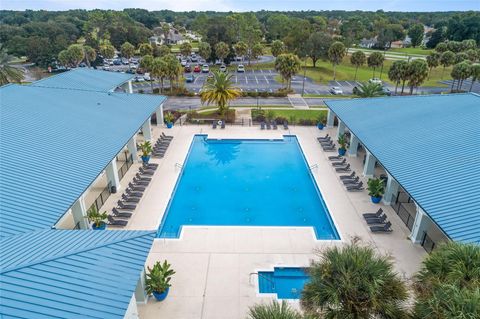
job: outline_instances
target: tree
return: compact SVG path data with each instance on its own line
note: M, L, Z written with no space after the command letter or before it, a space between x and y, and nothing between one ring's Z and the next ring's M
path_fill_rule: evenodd
M133 56L135 52L135 48L132 44L128 42L124 42L121 47L120 49L121 55L127 59L128 60Z
M391 47L391 43L395 41L401 40L403 39L405 35L404 30L401 24L389 24L381 28L381 29L377 38L378 44L383 48L390 49Z
M160 92L162 93L164 89L164 80L168 75L169 77L169 71L168 64L167 66L168 61L165 61L164 57L160 58L161 57L157 57L152 60L150 72L151 77L155 79L160 79L161 86L160 87ZM153 91L153 85L152 87L152 93Z
M252 46L251 51L249 57L249 62L250 64L250 59L255 59L253 60L259 59L257 58L263 54L264 47L261 43L257 43Z
M279 40L276 40L272 42L271 47L271 51L273 56L276 57L281 54L284 53L286 48L284 43L283 42Z
M421 85L427 77L428 75L428 67L427 63L423 60L419 59L416 59L409 63L407 70L408 76L408 83L410 87L410 94L413 94L413 91L414 87L417 87Z
M58 60L62 66L69 67L70 65L70 58L69 53L66 49L61 51L60 51L58 55Z
M422 44L424 33L424 26L421 24L415 24L411 26L408 31L408 34L411 39L411 44L414 48Z
M234 48L236 55L243 58L247 53L248 49L248 47L246 43L242 41L240 41L235 44Z
M469 90L471 93L474 84L480 77L480 64L476 63L478 64L473 64L471 67L471 78L472 76L471 85Z
M210 57L211 53L211 47L209 43L205 42L200 42L199 45L199 55L205 59L206 60Z
M388 256L381 256L376 254L374 249L368 246L362 246L355 242L345 246L328 248L320 252L320 260L312 263L309 269L311 281L305 285L301 299L301 306L309 313L321 314L326 318L406 318L407 316L401 304L408 298L406 286L394 271L393 265Z
M373 76L371 77L375 78L375 72L376 68L382 65L384 60L384 56L382 53L378 52L374 52L370 54L367 59L367 63L369 67L373 68Z
M169 78L170 84L170 91L173 92L173 86L174 80L177 80L177 85L178 83L178 79L179 75L181 72L181 65L177 58L172 54L169 54L161 58L164 61L165 65L165 77Z
M153 63L154 57L151 55L146 55L142 57L140 61L140 68L141 68L147 73L152 73ZM153 81L150 81L152 91L153 93ZM152 78L152 75L151 76Z
M138 48L140 56L151 55L153 54L153 49L151 45L152 44L146 43L141 43Z
M275 63L275 68L280 74L284 80L287 84L287 89L290 90L291 88L291 78L299 71L301 66L301 62L297 55L287 53L285 54L281 54L276 58Z
M115 55L115 48L108 42L106 42L100 45L100 54L106 59L112 59Z
M200 93L201 100L202 104L208 104L206 105L214 104L218 106L218 110L221 115L224 115L229 105L230 101L235 99L239 97L241 93L240 89L234 86L231 79L232 75L225 73L216 71L218 72L213 72L213 77L207 79L206 83L202 89Z
M166 55L171 53L171 52L170 48L166 45L161 45L159 46L155 46L153 51L153 55L156 57L162 57Z
M215 45L215 53L218 58L223 62L226 57L228 56L229 52L229 47L226 43L222 42L220 42Z
M189 42L185 42L180 45L180 53L185 57L187 57L191 55L192 51L192 46Z
M443 53L447 51L448 51L448 50L447 46L445 42L441 42L437 44L435 48L435 51L439 53Z
M361 66L365 64L366 60L366 56L363 51L361 51L359 50L352 53L350 60L351 64L355 66L356 70L355 71L354 81L356 81L358 69Z
M443 79L444 72L446 67L452 65L455 59L455 54L451 51L446 51L442 53L440 59L440 63L443 67L442 73L441 75L441 79Z
M6 50L0 45L0 86L6 84L10 82L20 82L24 77L23 70L12 66L11 63L14 57L8 54Z
M80 44L73 44L69 46L67 50L71 65L74 67L76 67L84 60L85 56L84 47Z
M451 75L454 80L452 83L452 91L455 81L456 79L457 81L457 90L461 90L462 89L463 81L469 77L471 72L470 63L466 61L464 61L454 65L451 72Z
M406 79L407 81L407 76L408 62L404 60L396 60L398 61L394 61L390 69L389 68L388 76L391 81L395 83L395 94L397 94L398 84L399 86L400 81L402 81L402 89L401 93L403 94L405 83Z
M467 54L463 52L460 52L456 54L455 53L454 64L457 64L464 61L468 60L468 58Z
M97 56L96 50L87 45L84 45L83 47L86 64L90 67L91 66L91 62L93 62L96 60Z
M430 74L432 69L438 67L440 63L440 54L437 52L432 52L431 54L426 57L426 61L429 68L429 76Z
M364 98L371 97L376 97L385 95L382 85L377 83L365 82L367 83L361 83L359 84L355 94L359 96Z
M334 70L333 75L333 80L337 79L336 78L336 68L338 64L340 64L346 54L346 49L343 43L341 42L334 42L330 47L328 50L328 55L330 62L332 62Z
M305 44L304 55L310 57L313 63L313 67L316 67L316 62L320 59L328 59L328 53L333 41L331 37L327 34L322 32L316 32L312 33Z
M467 59L474 63L475 62L479 59L479 51L478 51L474 49L469 49L464 52L466 55Z
M258 304L253 306L249 308L249 312L248 317L250 319L302 319L302 315L294 309L284 300L280 303L274 299L271 303L267 304Z

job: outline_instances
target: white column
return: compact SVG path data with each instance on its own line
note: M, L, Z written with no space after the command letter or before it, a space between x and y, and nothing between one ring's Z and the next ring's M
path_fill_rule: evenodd
M418 205L416 205L417 209L417 212L410 236L411 241L417 244L421 242L429 224L427 215L426 214Z
M128 151L132 154L133 160L134 163L138 162L138 154L136 146L136 134L128 141L127 146Z
M157 108L156 112L157 124L157 126L162 126L164 123L163 108L163 104L162 104Z
M106 170L107 179L110 186L115 186L117 190L118 191L121 187L120 180L118 175L118 171L116 158L115 158L107 165Z
M137 303L147 303L148 299L148 298L145 287L145 272L143 269L138 280L135 292L135 296Z
M367 150L366 158L364 166L363 175L366 177L373 177L375 172L375 168L376 158L368 151Z
M150 143L152 139L151 126L151 118L149 117L144 123L142 126L142 129L143 135L146 141L150 141Z
M344 134L346 126L345 125L342 121L339 120L338 123L337 136L337 140L340 135Z
M72 207L72 213L75 225L79 224L80 229L89 229L88 221L87 216L87 210L85 204L83 194L74 204Z
M328 110L327 118L327 122L326 124L327 128L333 128L334 124L334 121L335 115L329 108Z
M129 80L127 86L128 84L128 88L127 92L131 94L132 92L133 94L133 89L132 82L133 81Z
M399 185L397 181L388 173L387 172L388 177L387 184L385 189L385 193L383 197L383 203L387 205L391 205L392 200L393 196L397 194L399 189Z
M348 156L353 157L357 157L357 152L359 144L359 139L353 134L351 134L350 144L347 152Z

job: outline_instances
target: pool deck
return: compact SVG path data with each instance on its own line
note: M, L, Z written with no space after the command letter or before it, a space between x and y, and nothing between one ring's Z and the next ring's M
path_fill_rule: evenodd
M312 171L341 237L341 241L317 241L311 228L284 227L280 228L212 227L184 227L180 239L155 239L146 265L152 265L155 261L167 259L176 271L168 298L162 302L156 302L151 298L147 304L138 306L140 318L165 318L186 319L245 318L249 307L256 303L270 300L270 297L258 297L256 289L256 278L250 278L250 274L261 269L271 269L277 265L308 266L315 254L315 250L332 245L339 245L359 236L364 242L371 243L379 252L391 255L397 270L402 276L409 277L417 270L426 253L420 245L415 245L408 239L409 231L390 206L372 204L366 191L358 192L347 192L326 157L336 153L324 153L315 138L329 133L335 137L334 129L321 131L314 127L293 127L288 130L261 130L257 127L232 127L212 129L206 126L177 126L170 130L154 129L154 137L158 137L161 131L175 136L164 158L151 160L160 165L128 225L127 229L157 230L180 172L177 164L183 164L194 134L208 134L209 138L280 138L287 134L296 135L309 165L318 164ZM372 234L360 214L367 212L375 212L379 207L383 208L392 224L393 233L387 234ZM352 168L361 176L362 166L360 158L349 158ZM105 206L113 205L119 193L109 199ZM125 177L127 182L136 170L132 168Z

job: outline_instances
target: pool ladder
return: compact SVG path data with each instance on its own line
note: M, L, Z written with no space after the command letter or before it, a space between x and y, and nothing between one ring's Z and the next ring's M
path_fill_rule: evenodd
M265 276L260 274L257 272L253 272L249 274L249 284L252 285L252 280L251 280L253 275L257 275L258 277L262 277L264 279L268 281L272 284L272 288L275 289L275 282L271 279Z
M314 165L310 165L309 168L310 170L317 169L318 168L318 164L312 164Z
M182 164L177 162L176 164L175 162L175 168L181 168L179 169L183 168L183 165Z

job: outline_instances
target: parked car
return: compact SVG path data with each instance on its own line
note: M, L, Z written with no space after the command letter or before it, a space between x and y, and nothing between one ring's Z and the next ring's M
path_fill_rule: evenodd
M195 76L191 73L187 74L185 77L185 81L188 83L193 83L195 80Z
M184 67L187 65L187 60L183 59L181 61L181 66Z
M391 96L392 94L389 88L385 86L383 86L382 89L383 93L388 96Z
M136 76L134 79L135 82L144 82L145 80L143 76Z
M107 70L106 71L110 70L110 66L108 65L104 65L103 68L103 70Z
M210 69L209 71L209 67L208 64L204 64L202 67L202 73L209 73Z
M192 70L190 64L186 64L184 68L184 72L191 72Z
M79 67L86 67L87 66L86 63L83 62L79 64Z
M378 78L373 78L369 80L370 83L381 84L382 84L382 81Z
M215 63L215 65L222 65L223 63L223 61L221 60L216 60Z
M193 70L193 72L198 73L202 72L201 71L201 69L199 65L198 64L196 65L195 66Z
M198 56L197 58L196 54L192 54L191 57L191 61L193 62L197 62L198 60Z
M222 64L220 67L220 71L224 73L228 72L227 71L227 68L225 64Z
M329 92L334 95L342 95L343 93L342 89L339 87L335 86L330 88Z
M135 71L131 69L129 69L125 71L127 72L125 73L131 74L135 74Z
M113 64L117 66L122 65L122 64L121 60L116 59L116 60L113 61Z
M151 81L150 73L145 73L143 76L144 80L147 81Z
M245 69L244 65L240 64L237 66L237 72L242 73L246 72L245 71Z

